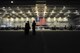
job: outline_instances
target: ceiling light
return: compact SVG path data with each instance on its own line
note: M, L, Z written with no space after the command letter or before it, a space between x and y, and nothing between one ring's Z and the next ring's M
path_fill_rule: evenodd
M14 14L17 12L13 11L11 12Z
M14 3L12 0L11 3Z
M62 10L66 9L66 7L64 5Z
M63 13L62 10L58 13Z
M21 11L18 13L22 14L24 12Z

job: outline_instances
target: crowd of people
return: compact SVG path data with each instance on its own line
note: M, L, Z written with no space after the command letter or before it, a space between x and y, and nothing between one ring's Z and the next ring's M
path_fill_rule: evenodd
M35 34L35 29L40 29L41 30L45 29L56 30L80 30L80 26L72 26L74 25L66 26L66 25L63 27L59 27L55 26L51 27L46 25L47 26L37 26L35 21L32 22L32 27L29 22L28 20L25 24L25 27L17 27L19 26L15 27L0 27L0 30L25 30L25 34L29 34L29 30L32 29L33 34Z
M66 25L63 27L57 27L55 26L50 28L53 30L80 30L76 28L78 27L72 26L72 25L68 27Z

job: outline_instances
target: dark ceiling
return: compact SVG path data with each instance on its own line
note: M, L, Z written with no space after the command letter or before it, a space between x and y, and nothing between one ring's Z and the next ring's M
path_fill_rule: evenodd
M36 1L47 1L43 3L46 3L48 5L80 5L80 4L79 0L78 1L76 0L70 1L72 0L0 0L0 5L35 5L36 3ZM9 2L14 1L14 3L12 4Z

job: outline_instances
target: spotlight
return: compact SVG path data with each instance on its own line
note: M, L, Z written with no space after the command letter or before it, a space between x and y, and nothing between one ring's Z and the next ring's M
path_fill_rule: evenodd
M15 21L19 21L19 18L16 17Z
M13 11L12 10L12 14L15 14L17 12Z
M51 18L49 16L47 19L47 22L51 22Z
M18 8L17 6L17 10L20 10L19 6Z
M59 16L58 21L62 21L62 18L60 17Z
M67 13L71 13L71 11L69 9Z
M64 5L62 10L65 10L66 8Z
M8 7L10 11L11 9L12 11L11 7Z
M28 14L31 15L30 9L29 11L28 9Z
M21 11L18 13L22 14L24 12Z
M7 18L7 21L9 21L9 18Z
M58 13L63 13L62 10Z
M55 13L55 11L53 9L51 13Z
M12 0L11 3L14 3Z
M69 18L65 17L64 16L63 21L68 21L68 19Z
M74 13L74 14L79 15L79 13L77 9Z
M1 9L5 11L6 10L5 7L1 7L3 8Z
M32 22L36 19L34 17L31 18Z
M4 9L6 7L1 7Z
M53 19L53 21L56 21L57 20L55 16Z
M24 21L24 18L21 18L21 21Z
M54 10L56 10L56 6L55 5Z
M26 21L29 21L29 18L27 16Z
M13 23L14 19L13 18L10 19Z

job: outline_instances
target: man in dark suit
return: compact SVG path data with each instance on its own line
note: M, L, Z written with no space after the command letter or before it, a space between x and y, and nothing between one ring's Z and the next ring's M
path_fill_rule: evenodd
M34 36L36 33L35 29L36 27L35 28L36 24L35 21L33 21L32 26L32 32Z

